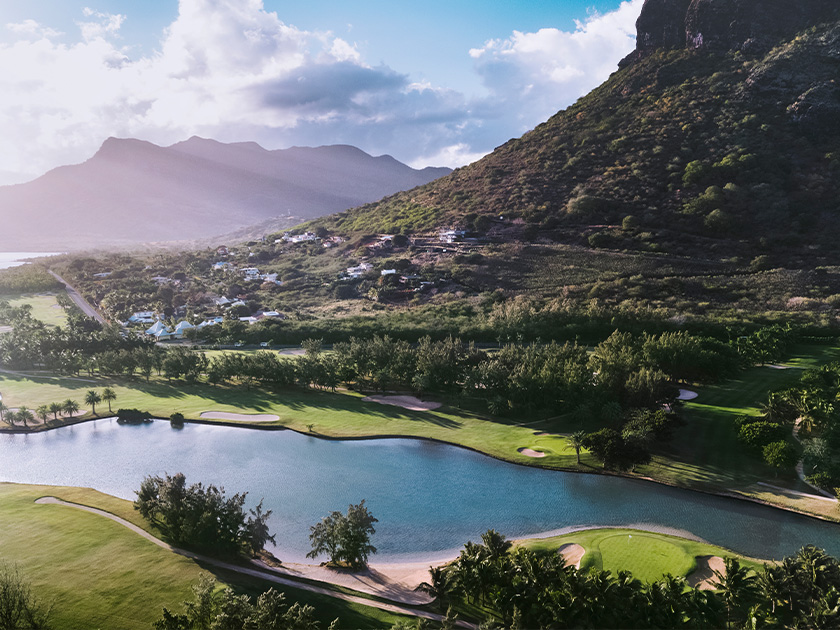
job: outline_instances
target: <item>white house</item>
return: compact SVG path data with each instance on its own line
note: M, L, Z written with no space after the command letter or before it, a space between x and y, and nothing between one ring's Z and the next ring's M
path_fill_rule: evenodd
M151 311L134 312L127 320L131 323L146 323L153 324L156 320L155 313Z
M185 331L196 327L184 319L177 324L174 331L173 336L177 338L183 338Z
M111 273L113 272L102 272L98 273L92 275L97 278L106 278L113 274Z
M260 272L258 268L252 267L246 267L239 270L247 279L256 279L260 277Z
M215 298L214 303L218 306L225 306L231 304L231 300L229 298L225 297L221 297L216 299Z
M167 330L166 326L161 321L157 321L150 328L146 330L146 334L154 336L158 334L161 331Z
M446 243L453 243L461 241L466 235L466 231L462 230L448 230L440 233L439 240Z
M232 267L232 264L228 262L217 262L212 265L212 270L215 271L220 271L225 270Z
M357 266L353 267L348 267L346 270L347 275L351 278L358 278L365 274L365 273L373 268L372 264L363 262Z
M396 273L396 269L386 269L381 271L381 276L395 275Z

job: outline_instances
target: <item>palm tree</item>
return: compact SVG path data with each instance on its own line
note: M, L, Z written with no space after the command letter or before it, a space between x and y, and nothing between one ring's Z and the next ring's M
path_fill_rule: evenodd
M11 427L14 427L17 420L17 414L14 410L8 409L6 413L5 420Z
M77 402L70 399L66 399L60 406L63 413L71 417L79 410L79 406Z
M0 400L0 421L5 421L4 413L8 411L9 407L2 402L2 400Z
M111 404L112 401L116 400L117 396L113 389L109 388L105 388L102 393L101 398L108 403L109 413L110 414L112 413Z
M35 412L37 416L42 422L42 423L46 424L50 413L50 408L46 405L42 405L37 408Z
M63 412L63 407L61 403L53 402L48 405L49 412L53 414L55 420L57 420L58 414Z
M727 557L724 561L724 572L714 571L715 579L712 585L719 590L727 609L727 627L731 627L734 615L750 606L753 602L756 591L756 576L752 574L749 568L741 566L737 558Z
M96 411L95 408L96 404L100 403L102 399L100 395L94 390L89 390L85 396L85 403L91 405L93 414L96 415Z
M28 428L28 422L34 421L34 413L25 406L21 406L18 410L17 414L17 418L23 421L24 427Z
M580 457L580 452L584 445L583 443L586 435L586 431L580 430L572 434L569 439L569 443L571 447L575 450L577 458L577 464L580 465L581 464Z

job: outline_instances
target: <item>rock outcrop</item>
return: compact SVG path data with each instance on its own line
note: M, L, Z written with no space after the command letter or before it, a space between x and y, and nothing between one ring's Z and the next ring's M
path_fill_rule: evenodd
M660 49L688 48L716 50L738 50L748 53L764 53L784 38L790 37L802 30L829 20L840 18L840 3L836 0L646 0L637 23L637 50L630 58L638 58L653 50Z

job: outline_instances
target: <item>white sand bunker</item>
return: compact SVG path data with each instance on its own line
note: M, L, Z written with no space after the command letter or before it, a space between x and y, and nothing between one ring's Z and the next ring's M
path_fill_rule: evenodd
M687 577L687 581L690 586L702 590L716 590L712 583L716 581L715 570L723 574L725 567L723 559L717 556L701 556L697 558L697 568Z
M786 370L790 369L790 366L779 364L770 364L764 366L766 367L777 370Z
M698 397L697 393L693 391L684 389L680 389L678 394L677 400L692 400Z
M376 395L363 398L362 401L367 402L373 402L400 407L408 410L417 411L425 411L437 409L442 406L442 403L427 401L423 401L413 396L404 395L396 396L388 396Z
M247 414L223 412L205 411L200 414L200 418L208 419L229 420L236 421L259 422L271 422L279 420L279 416L272 414Z
M563 557L567 565L572 566L579 569L580 567L581 561L585 553L585 549L581 545L574 543L569 543L563 545L558 548L557 553Z
M530 448L523 447L518 449L517 448L518 452L529 457L538 458L546 457L546 453L534 450Z

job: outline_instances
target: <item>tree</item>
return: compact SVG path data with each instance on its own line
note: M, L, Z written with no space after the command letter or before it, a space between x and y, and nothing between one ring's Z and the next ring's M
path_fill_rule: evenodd
M45 424L47 422L50 412L50 408L46 405L40 405L36 410L36 414L39 419Z
M34 414L27 407L22 405L18 410L16 415L17 419L23 421L24 427L28 428L28 423L34 421Z
M764 446L762 453L765 462L769 465L777 469L791 468L797 463L797 455L796 448L785 440L772 442Z
M53 414L55 420L57 420L59 413L62 413L63 407L61 403L53 402L48 405L49 412Z
M584 446L584 442L586 435L586 431L580 430L571 435L569 439L569 445L575 450L577 459L577 464L580 465L581 464L580 457L580 451Z
M32 593L29 585L20 575L16 567L12 567L5 563L0 563L0 628L12 630L18 629L25 630L48 630L52 627L49 622L50 608L40 603Z
M112 388L105 388L102 393L101 397L102 401L108 402L109 415L112 413L111 404L117 398L116 394Z
M369 511L362 500L359 504L349 506L346 515L335 511L311 527L310 540L313 548L306 556L313 558L325 553L330 556L330 562L345 564L357 569L365 566L369 555L376 552L376 548L370 543L370 536L376 532L373 523L379 522Z
M6 422L5 414L9 409L10 408L1 401L3 400L0 400L0 421Z
M69 416L73 416L77 412L79 411L79 406L77 402L70 399L66 399L61 405L61 409L63 413Z
M96 412L95 408L96 404L100 403L102 399L100 395L94 390L89 390L85 396L85 403L91 405L92 409L92 414L96 416Z
M728 557L724 558L724 572L714 570L715 579L712 584L720 593L726 606L727 614L727 627L731 626L734 620L740 628L740 622L744 620L745 613L755 599L757 578L749 568L741 566L737 558Z

